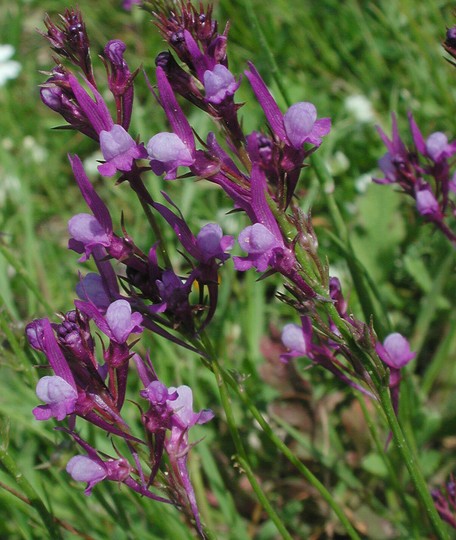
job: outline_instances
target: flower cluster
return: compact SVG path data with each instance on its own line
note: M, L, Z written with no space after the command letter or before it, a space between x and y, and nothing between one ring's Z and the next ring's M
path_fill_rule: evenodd
M399 135L396 117L393 115L392 139L388 138L382 130L378 128L381 137L387 149L387 153L379 160L379 166L385 177L373 180L378 184L397 184L403 192L414 198L417 210L423 218L438 227L452 243L456 246L456 234L449 225L456 216L456 206L454 198L456 191L456 171L451 172L451 159L456 153L456 141L449 142L447 136L441 132L436 132L424 138L411 113L409 113L410 130L413 141L413 148L408 148Z
M170 500L189 512L201 537L204 533L188 471L189 429L212 419L210 410L194 413L191 389L186 385L168 387L159 380L149 356L145 360L135 353L130 335L138 339L145 330L199 353L208 366L211 362L202 336L216 313L220 267L228 261L235 242L217 223L208 223L195 235L178 208L165 192L161 203L152 197L143 178L151 173L173 181L183 176L201 178L218 185L250 222L240 233L236 242L244 254L232 257L235 269L241 272L254 269L264 277L279 273L287 293L282 299L297 310L302 325L286 325L282 340L289 351L282 360L304 355L348 385L375 399L377 382L390 367L390 389L396 410L401 369L413 356L404 337L392 333L381 345L372 327L350 315L338 279L329 277L328 266L320 261L310 215L304 215L295 202L298 181L306 159L319 148L332 125L329 118L319 118L314 104L302 100L282 112L253 63L243 73L264 113L266 127L245 134L235 97L242 80L228 70L227 46L228 24L220 34L211 7L198 9L185 0L170 3L157 1L153 14L158 28L170 48L156 56L156 87L148 82L153 96L166 115L170 129L142 139L131 130L135 76L125 59L126 45L119 40L108 41L101 56L107 72L104 85L95 80L85 25L79 11L66 10L59 27L46 18L47 38L60 59L41 88L42 103L61 115L68 125L93 140L104 158L97 171L104 177L116 176L119 183L128 183L138 197L156 238L152 245L140 246L126 231L124 222L118 233L109 210L90 181L78 156L68 156L75 179L89 212L75 215L68 222L69 249L81 255L79 261L94 260L98 271L82 278L76 288L75 309L65 314L60 325L43 318L28 325L26 334L32 347L44 353L54 374L40 379L36 392L43 404L33 410L36 420L68 420L68 432L86 453L70 460L66 469L75 480L87 482L87 495L98 482L109 480L120 482L149 498L165 500L150 490L166 459L169 469L166 482ZM443 213L449 207L448 159L454 148L439 136L425 143L414 126L417 145L430 164L415 178L396 165L396 154L417 174L417 159L407 152L394 127L393 142L385 138L390 153L384 158L385 182L397 182L416 199L421 213L444 228ZM75 432L76 417L84 419L109 434L123 439L134 461L132 466L125 456L105 459ZM132 360L144 388L140 393L148 408L140 413L146 439L133 432L122 416ZM183 98L204 111L216 121L224 138L222 142L212 132L204 136L195 133L178 101ZM170 260L158 222L173 229L185 261L177 273ZM432 194L421 175L429 174L440 181L438 210L424 211ZM137 445L148 445L150 474L147 479L140 464ZM97 357L93 334L94 325L103 336L103 359ZM112 116L105 90L107 86L116 112Z

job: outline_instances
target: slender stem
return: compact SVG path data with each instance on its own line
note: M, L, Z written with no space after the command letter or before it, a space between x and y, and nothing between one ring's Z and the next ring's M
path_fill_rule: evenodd
M48 532L51 539L62 540L62 537L60 529L51 513L49 512L38 494L19 469L14 461L11 457L3 443L0 447L0 464L6 469L9 474L16 482L20 486L28 500L27 502L36 510Z
M379 439L378 434L368 410L367 409L365 399L363 396L356 394L356 396L360 405L370 433L375 445L378 454L381 458L388 472L390 481L394 489L395 495L399 497L405 510L406 511L413 536L416 540L420 538L419 534L417 517L413 511L402 488L399 483L397 474L386 452Z
M385 386L379 388L379 395L382 408L385 414L397 448L401 455L404 461L421 502L428 516L436 537L442 540L448 540L449 538L444 525L438 513L420 468L412 452L401 428L392 406L388 388Z
M311 162L325 194L326 201L332 222L335 230L344 243L347 254L346 259L361 306L366 321L369 321L373 315L376 329L381 339L389 333L382 322L383 318L372 301L370 293L366 285L363 273L360 269L359 264L350 241L347 228L333 195L332 190L327 188L334 182L326 166L321 157L315 152L311 157Z
M160 228L158 224L155 219L155 217L151 211L150 206L142 198L138 196L138 198L143 208L145 214L150 225L158 241L159 249L161 253L166 266L170 268L172 265L168 254L166 249L166 245L163 239Z
M223 377L225 378L237 395L247 407L264 432L276 447L299 471L313 487L317 489L323 498L333 510L346 530L350 538L354 540L360 540L359 536L341 508L323 484L318 479L296 456L274 432L262 415L244 391L240 390L238 386L229 373L223 371Z
M228 425L234 443L236 448L238 462L245 473L255 493L258 500L276 526L283 539L288 540L292 540L291 536L288 532L285 526L267 498L255 477L249 463L247 455L238 430L231 405L228 392L222 372L215 355L212 355L212 366L217 382L219 389L222 405L225 412Z

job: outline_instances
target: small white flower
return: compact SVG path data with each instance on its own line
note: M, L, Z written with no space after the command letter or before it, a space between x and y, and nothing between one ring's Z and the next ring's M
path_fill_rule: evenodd
M13 55L15 51L14 46L7 44L3 45L0 45L0 87L5 85L9 79L15 79L18 75L21 70L22 65L18 62L10 59Z
M363 95L354 95L348 96L345 100L345 106L348 112L351 113L356 120L362 123L366 123L371 122L375 119L375 114L371 103L367 97Z

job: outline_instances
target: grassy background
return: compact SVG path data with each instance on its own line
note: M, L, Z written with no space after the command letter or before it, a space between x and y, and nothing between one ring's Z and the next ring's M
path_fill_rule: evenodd
M411 205L390 188L366 184L365 178L375 174L377 160L384 151L374 127L375 122L390 131L390 111L397 111L404 131L406 110L412 110L425 135L440 129L454 138L456 72L444 61L441 43L447 26L452 25L451 3L403 0L361 1L251 0L279 66L284 85L294 101L313 101L321 116L331 116L334 128L321 149L334 175L336 198L347 220L357 254L378 287L395 329L410 337L419 354L403 392L403 417L406 428L413 433L431 486L442 482L454 465L455 435L454 395L456 338L454 305L454 255L449 246L427 226L420 226ZM67 6L58 0L0 2L0 41L14 45L22 68L19 78L0 89L0 406L2 445L57 518L97 539L179 539L192 538L173 509L144 501L113 484L98 485L90 499L84 498L81 487L71 483L63 468L75 449L46 423L35 423L30 411L36 404L37 358L25 347L23 326L33 318L71 309L78 269L76 254L66 251L68 218L86 209L71 178L66 153L76 152L93 167L96 157L94 143L71 131L52 131L61 121L41 104L37 87L53 64L47 43L37 32L45 11L54 16ZM280 285L273 281L256 283L256 276L247 274L240 281L230 265L223 269L219 310L211 329L224 362L241 375L247 388L276 429L319 476L370 538L408 538L398 497L371 439L356 399L324 373L297 365L295 374L277 364L277 335L283 323L290 322L290 312L273 297ZM194 390L197 407L211 407L219 417L195 434L206 438L193 451L192 470L206 520L220 538L276 538L275 529L256 504L245 478L231 466L233 449L220 409L216 385L195 356L154 338L149 342L160 378L169 385L190 384ZM338 524L318 497L270 447L239 405L235 410L258 477L296 538L344 538ZM101 78L104 67L95 59L107 41L117 37L127 42L127 57L132 68L142 64L151 75L155 56L165 47L145 12L124 13L119 2L79 0L91 38L94 63ZM149 177L153 194L165 187L195 229L208 221L220 220L228 233L236 234L244 222L226 214L231 205L215 187L189 181L164 184L161 179ZM247 60L252 60L283 104L271 78L268 57L250 23L243 0L220 0L215 7L220 22L231 20L229 53L231 71L241 75ZM311 207L322 253L350 292L350 276L340 248L332 241L325 200L310 168L303 172L302 208ZM0 538L19 539L47 538L37 512L6 490L0 489ZM117 222L123 210L129 233L145 248L153 241L133 195L123 185L116 187L91 175ZM145 140L164 127L164 117L139 76L133 128ZM244 80L237 99L246 102L242 118L247 131L263 125L261 112ZM362 122L347 107L347 97L362 95L371 102L372 119ZM212 126L209 119L189 109L192 125L203 137ZM406 490L407 476L392 448L390 452L400 485ZM23 495L27 490L0 468L0 481ZM353 309L360 314L355 292L350 295ZM65 532L65 538L78 538L77 532Z

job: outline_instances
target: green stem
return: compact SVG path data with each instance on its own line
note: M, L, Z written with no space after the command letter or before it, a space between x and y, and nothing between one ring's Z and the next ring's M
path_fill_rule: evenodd
M150 207L138 194L138 198L142 206L147 219L155 235L158 242L160 252L167 267L171 269L171 262L168 254L166 249L166 245L163 239L160 228L158 224L155 219L155 217L151 211Z
M240 389L229 373L223 372L223 376L227 381L238 396L247 407L264 432L276 447L299 471L314 488L318 490L322 497L332 509L337 516L352 540L360 540L359 536L341 508L323 484L318 479L296 456L274 432L262 415L251 401L247 394Z
M380 386L379 391L380 403L385 414L397 448L402 457L407 468L420 500L428 516L434 532L437 538L441 540L448 540L449 538L442 521L437 511L429 490L416 459L411 450L402 430L392 406L388 388L385 386Z
M333 180L326 166L321 157L315 152L311 157L311 162L322 187L334 229L342 240L346 250L346 261L349 268L353 283L356 289L358 298L360 302L364 317L368 323L373 316L378 335L382 340L388 333L387 329L383 323L383 316L378 311L375 305L372 301L370 292L366 284L366 281L349 238L348 230L330 188L333 184Z
M16 464L7 451L3 443L0 447L0 462L5 469L20 487L27 498L29 503L36 511L40 517L49 534L49 538L58 540L62 540L61 532L51 513L49 512L38 494L19 469Z
M370 433L375 445L378 454L381 458L388 472L390 481L393 487L395 495L399 497L407 514L414 539L419 539L420 537L418 529L418 524L417 517L414 513L409 503L402 487L399 483L397 474L378 436L377 430L372 421L371 415L367 409L364 397L356 394L356 396L360 405Z
M288 540L293 540L282 521L270 503L256 479L250 466L244 446L238 430L231 405L229 396L221 368L215 356L216 355L212 355L212 367L215 375L219 390L222 404L226 417L228 426L236 449L238 462L245 473L255 493L257 498L277 528L283 539Z

